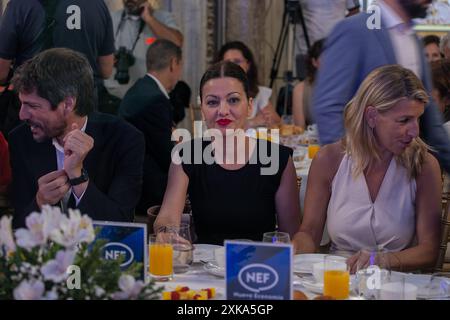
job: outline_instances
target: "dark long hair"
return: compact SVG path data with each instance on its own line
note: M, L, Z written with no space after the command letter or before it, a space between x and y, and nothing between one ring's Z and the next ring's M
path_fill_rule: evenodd
M312 84L315 80L317 69L313 64L313 59L317 60L320 56L323 50L323 47L325 39L320 39L313 43L313 44L308 51L307 61L306 76L307 80Z
M247 76L249 88L249 93L248 91L249 97L255 98L259 91L258 86L258 75L257 66L255 62L254 57L251 51L243 42L237 41L233 41L227 43L223 45L217 54L215 61L215 63L222 61L226 52L230 50L239 50L242 54L244 58L248 61L249 65L249 69L247 73Z
M241 67L234 63L227 61L223 61L212 65L209 67L201 78L199 90L200 98L202 101L202 91L204 86L209 80L214 79L228 77L233 78L239 81L243 86L245 94L249 97L249 85L247 76L245 72Z

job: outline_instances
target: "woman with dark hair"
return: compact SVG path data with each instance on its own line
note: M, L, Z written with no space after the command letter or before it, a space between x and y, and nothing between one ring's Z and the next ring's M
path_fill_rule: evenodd
M224 239L248 239L261 241L264 232L276 230L287 232L292 236L300 225L300 212L295 170L291 155L292 149L263 140L257 140L246 136L244 129L251 107L247 77L243 69L231 62L221 62L210 67L203 76L200 85L201 108L208 130L205 134L211 134L213 140L193 140L180 145L180 153L175 152L169 172L168 184L161 209L154 224L154 230L160 230L167 226L179 226L187 192L191 201L194 224L199 243L223 244ZM266 158L262 154L263 150L269 151Z
M249 98L252 98L253 102L253 108L246 124L246 128L250 128L260 126L271 126L280 123L280 117L276 112L270 101L272 93L272 89L259 85L258 78L258 70L251 50L243 43L239 41L232 41L234 42L229 42L222 46L217 55L216 62L225 61L229 61L239 65L246 73L247 75L249 86Z
M431 63L432 62L442 59L442 55L440 51L440 39L438 36L434 35L426 35L422 40L427 61Z
M313 44L308 52L307 65L307 74L306 79L295 86L293 92L293 106L292 111L295 125L305 129L307 126L315 123L311 110L312 104L313 88L317 70L320 64L319 57L323 50L324 39L322 39L317 41Z
M431 64L433 86L432 95L438 106L443 114L444 118L445 126L450 135L450 60L438 60Z

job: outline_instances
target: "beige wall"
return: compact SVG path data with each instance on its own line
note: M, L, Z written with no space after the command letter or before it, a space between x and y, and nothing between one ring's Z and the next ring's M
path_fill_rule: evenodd
M270 73L281 27L284 7L284 1L276 0L249 0L245 1L239 0L227 0L227 14L226 37L226 41L239 40L244 42L250 47L254 54L258 66L259 80L262 85L269 86L270 80ZM282 77L287 65L287 42L284 51L279 69L279 77ZM277 80L273 88L272 103L275 104L279 88L285 84L282 80Z

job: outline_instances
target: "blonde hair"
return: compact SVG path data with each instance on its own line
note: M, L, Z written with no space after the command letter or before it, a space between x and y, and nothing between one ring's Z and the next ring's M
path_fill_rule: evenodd
M377 147L376 139L372 128L370 127L365 118L365 111L368 106L374 107L378 112L383 113L391 109L400 101L404 99L416 100L426 104L430 100L422 83L413 72L398 65L388 65L376 69L370 73L362 83L355 96L347 105L344 112L344 124L346 131L346 135L344 139L344 144L345 152L352 157L355 164L353 171L354 177L358 177L373 159L380 160L381 156ZM406 168L411 178L417 177L421 170L428 147L419 137L416 137L406 149L403 153L395 157L397 162Z

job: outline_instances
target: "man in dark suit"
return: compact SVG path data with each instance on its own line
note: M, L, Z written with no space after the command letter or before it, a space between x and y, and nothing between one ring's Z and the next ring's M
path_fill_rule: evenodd
M354 95L362 82L370 72L378 67L389 64L399 64L413 71L422 81L429 94L431 94L432 84L422 45L412 28L412 18L425 17L430 0L383 0L377 2L375 9L372 14L362 13L346 19L337 25L325 42L325 49L320 58L320 64L313 100L313 108L322 144L330 144L340 139L344 133L343 118L344 107ZM445 170L450 173L450 141L443 125L443 117L432 98L421 118L421 134L425 141L436 151L436 155Z
M94 108L93 93L94 87L92 70L87 59L73 50L59 48L45 51L24 63L14 75L13 84L22 103L19 116L24 123L10 133L10 144L12 175L12 196L15 213L13 223L15 228L24 226L27 215L34 211L39 211L44 204L60 205L65 212L67 208L77 208L95 220L132 221L135 207L141 193L144 144L143 134L117 117L89 112Z
M136 209L136 213L144 215L149 207L155 205L161 205L167 183L169 166L171 162L171 152L174 145L171 139L173 125L173 108L168 94L176 85L181 75L182 69L182 52L180 48L168 40L158 39L148 49L146 57L148 74L136 82L125 95L119 110L120 115L144 133L146 144L144 167L143 192L139 204Z

